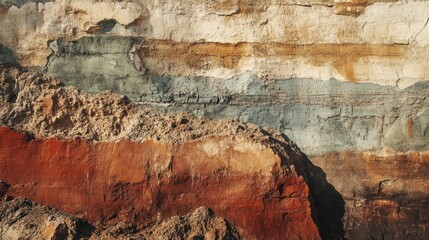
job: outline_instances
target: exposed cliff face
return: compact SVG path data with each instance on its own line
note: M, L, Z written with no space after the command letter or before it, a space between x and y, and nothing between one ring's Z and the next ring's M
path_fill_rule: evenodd
M371 236L375 239L425 239L429 234L427 225L429 217L428 202L428 191L429 185L427 175L429 164L429 156L427 152L423 153L414 152L400 153L393 151L386 151L381 153L350 151L345 151L340 153L332 153L320 156L312 156L311 160L325 171L328 180L341 194L345 203L344 226L346 237L353 239L365 239Z
M0 127L1 164L0 176L11 185L10 194L16 196L24 196L32 200L58 208L69 213L81 215L92 221L104 224L129 223L150 226L159 221L175 215L184 214L202 205L208 206L231 221L243 237L281 239L285 237L315 239L319 238L317 210L312 201L306 179L306 158L294 144L280 136L273 135L255 126L248 126L232 121L209 122L189 116L164 116L154 113L149 109L124 101L123 97L113 94L101 94L93 96L79 93L78 89L61 87L58 81L32 73L22 73L15 69L5 69L2 73L2 85L1 122L20 130L35 134L36 139L6 127Z
M3 150L1 155L2 167L1 176L12 184L10 195L25 196L35 201L59 208L69 213L80 214L93 222L112 224L121 222L151 226L158 220L162 220L174 215L183 214L201 205L209 206L229 219L239 230L243 236L258 239L264 236L274 239L281 239L285 236L308 238L318 238L318 231L312 216L308 188L304 178L292 170L288 171L280 166L281 160L277 155L259 145L238 139L213 138L174 146L159 142L145 141L139 144L125 141L114 143L91 144L83 141L61 141L53 139L42 141L29 141L25 135L15 133L8 129L1 129L1 146Z
M301 153L285 165L295 165L296 173L307 181L317 216L319 230L323 237L334 239L344 236L354 239L373 238L428 239L428 181L427 167L429 144L429 68L427 59L429 38L429 1L357 0L322 1L318 0L256 1L139 1L75 1L67 0L45 1L0 1L0 62L34 68L92 95L83 94L73 88L61 88L59 82L42 80L40 75L7 70L2 73L2 100L8 102L0 107L1 124L36 135L36 139L24 144L31 146L45 145L45 141L57 141L61 146L80 137L79 146L84 144L88 156L104 157L106 149L137 149L150 143L155 152L169 152L181 159L190 152L200 153L194 149L210 140L226 148L211 146L207 149L235 149L238 142L261 144L268 135L255 126L241 124L224 119L238 120L278 130L297 143L310 160ZM125 97L109 93L97 94L107 89L127 96ZM263 154L252 145L246 151ZM263 163L253 159L254 163L255 168ZM271 137L283 143L283 137ZM215 123L203 119L222 120Z
M118 1L62 1L36 1L2 2L1 24L7 28L0 33L2 45L14 50L16 56L23 65L44 67L47 63L51 50L49 46L55 51L56 40L74 40L85 36L102 35L113 35L127 37L142 37L149 40L146 44L136 46L133 61L143 62L150 71L158 75L198 75L228 78L250 70L260 77L275 78L286 78L301 77L327 80L331 78L388 85L408 86L423 79L428 79L426 55L429 36L426 13L429 7L426 1L294 1L264 1L256 3L252 1Z

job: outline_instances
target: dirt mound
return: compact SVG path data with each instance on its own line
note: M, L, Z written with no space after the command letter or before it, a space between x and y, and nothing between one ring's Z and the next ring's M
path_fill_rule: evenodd
M241 239L238 233L235 229L226 219L216 216L211 209L204 207L199 207L189 214L182 216L175 216L146 229L139 229L135 226L122 224L114 226L94 226L82 219L49 207L35 203L22 197L15 198L5 195L0 202L0 235L4 240L23 239L57 239L61 240L90 239L165 239Z

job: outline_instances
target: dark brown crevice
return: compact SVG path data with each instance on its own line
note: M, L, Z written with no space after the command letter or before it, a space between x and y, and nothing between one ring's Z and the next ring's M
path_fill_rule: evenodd
M299 148L293 143L289 139L286 135L281 134L280 138L283 138L285 142L290 142L292 145L286 145L281 141L271 137L271 140L279 144L289 153L298 174L304 177L310 190L312 214L312 216L319 230L320 236L324 239L334 240L341 239L347 239L345 236L345 232L342 220L345 213L345 202L341 194L336 190L334 186L327 181L325 172L319 167L313 164L309 158L302 151L296 152L292 150L292 146ZM290 165L285 160L282 165Z
M104 20L100 21L94 26L89 27L86 33L91 34L104 34L108 33L113 30L113 28L119 23L114 19L106 19L108 20Z
M315 165L305 156L305 162L308 179L308 183L315 208L318 215L318 225L320 233L323 239L346 239L342 220L345 213L345 203L342 196L334 187L334 186L327 181L325 172L319 167Z

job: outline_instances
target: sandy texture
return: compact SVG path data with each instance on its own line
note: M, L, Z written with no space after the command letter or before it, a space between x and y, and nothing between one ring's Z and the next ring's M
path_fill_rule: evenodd
M115 226L104 226L102 225L94 226L82 219L49 207L35 203L23 198L14 198L3 194L0 203L0 235L4 240L25 239L59 239L63 240L86 239L166 239L193 239L197 238L210 239L241 239L238 233L235 229L226 219L216 216L212 210L205 207L199 207L189 214L182 216L176 216L159 223L150 228L142 229L135 228L137 226L120 224Z
M105 92L94 95L82 93L75 87L63 87L60 81L35 72L23 72L15 68L1 67L0 119L3 124L13 127L19 130L29 132L41 138L52 137L57 137L69 139L80 138L97 141L117 141L123 139L129 139L135 141L140 141L144 139L154 139L176 143L184 141L194 140L211 135L244 137L260 140L269 139L268 133L255 125L244 125L236 121L229 120L221 121L210 121L193 117L189 114L164 115L157 113L150 108L129 102L125 96L110 92Z

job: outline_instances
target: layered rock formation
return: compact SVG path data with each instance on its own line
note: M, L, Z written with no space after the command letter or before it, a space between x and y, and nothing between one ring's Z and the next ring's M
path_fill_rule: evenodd
M37 86L43 82L28 83L23 93L16 82L19 74L3 73L3 82L10 82L2 99L15 104L6 104L0 112L3 125L36 135L29 145L44 144L45 138L73 139L84 138L79 144L88 146L91 157L94 149L104 149L94 158L101 158L110 146L101 147L101 142L126 141L145 145L147 139L155 140L156 149L159 142L170 142L165 147L172 155L193 152L194 143L205 145L200 139L210 135L216 143L226 141L227 149L248 142L247 126L223 121L213 125L202 118L219 120L232 119L278 130L295 142L310 158L300 154L291 159L306 163L297 172L309 185L321 235L330 239L346 237L353 239L428 239L428 200L429 100L428 80L429 2L421 0L352 0L222 1L109 1L73 1L69 0L39 1L0 0L0 61L41 71L88 93L95 94L108 90L124 94L126 98L103 95L81 95L75 90L60 90L55 86L42 91ZM251 160L257 168L266 169L259 160ZM157 124L147 124L148 118L156 118ZM127 99L145 107L134 107ZM102 113L92 107L97 105L103 109ZM151 111L169 113L167 117ZM231 136L244 133L243 139ZM256 150L251 154L262 154L263 150ZM44 92L36 98L33 92ZM221 147L209 146L215 152ZM192 118L185 111L200 118ZM128 143L118 142L128 148Z
M311 0L265 1L256 3L251 1L117 1L9 1L2 1L1 24L7 28L1 33L2 45L14 50L15 56L21 64L28 66L49 66L48 58L57 48L57 42L75 40L85 36L104 35L145 38L145 42L134 47L132 61L158 75L191 76L198 75L228 78L251 70L258 76L272 79L283 78L313 78L327 80L332 78L389 85L407 86L427 78L428 74L425 58L429 36L427 11L429 7L426 1L381 1L355 0L325 1ZM110 67L121 67L126 63L120 62ZM94 52L107 53L94 48Z
M8 193L14 196L24 196L34 201L58 208L69 213L82 216L94 223L109 224L125 223L150 226L171 216L184 214L202 205L208 206L221 215L227 217L243 237L281 239L285 237L315 239L319 238L318 219L319 213L310 196L310 189L307 183L308 161L296 146L282 136L269 133L256 126L248 126L232 121L209 122L186 115L175 115L169 116L156 114L151 109L127 102L123 96L105 93L93 96L82 94L74 87L63 88L58 81L32 72L23 73L16 69L7 68L2 71L0 115L1 122L16 129L0 127L1 164L0 177L12 185ZM16 131L29 132L32 136Z

